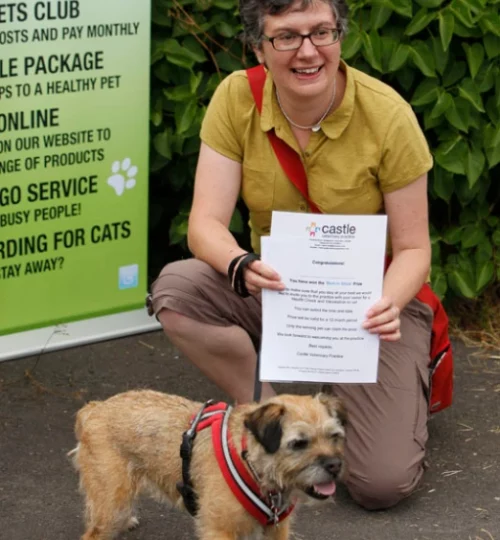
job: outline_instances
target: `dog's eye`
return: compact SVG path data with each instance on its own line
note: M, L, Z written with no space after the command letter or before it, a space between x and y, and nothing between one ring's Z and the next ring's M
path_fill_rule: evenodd
M332 441L332 442L337 443L339 442L341 438L341 434L337 433L332 433L330 437Z
M293 450L302 450L308 447L309 441L306 439L297 439L292 441L291 441L288 446Z

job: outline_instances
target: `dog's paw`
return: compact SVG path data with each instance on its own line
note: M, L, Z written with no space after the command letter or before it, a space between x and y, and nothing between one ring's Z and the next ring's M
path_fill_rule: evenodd
M127 528L129 531L134 529L138 527L139 525L139 520L136 516L132 516L129 520L127 524Z

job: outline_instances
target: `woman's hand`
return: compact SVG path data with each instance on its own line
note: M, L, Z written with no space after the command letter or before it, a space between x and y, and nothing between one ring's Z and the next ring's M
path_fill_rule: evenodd
M400 330L401 325L400 316L400 311L390 298L384 296L368 310L365 321L362 326L371 333L379 335L380 339L391 342L398 341L402 338Z
M260 293L261 289L267 289L280 291L285 289L285 285L281 281L279 274L269 266L259 260L250 263L244 270L244 277L246 286L249 292L254 295Z

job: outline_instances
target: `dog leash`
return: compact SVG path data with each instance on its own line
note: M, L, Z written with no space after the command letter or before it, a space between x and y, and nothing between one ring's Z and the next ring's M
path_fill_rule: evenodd
M254 385L253 400L254 402L258 402L261 400L262 394L262 383L259 376L260 368L260 349L257 353L256 362L256 368Z

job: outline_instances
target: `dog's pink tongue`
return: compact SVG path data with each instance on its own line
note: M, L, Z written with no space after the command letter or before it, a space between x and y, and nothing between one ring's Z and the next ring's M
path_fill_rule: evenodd
M328 483L318 484L314 485L314 487L315 491L321 494L326 496L330 496L334 494L336 490L336 486L335 482L332 482Z

